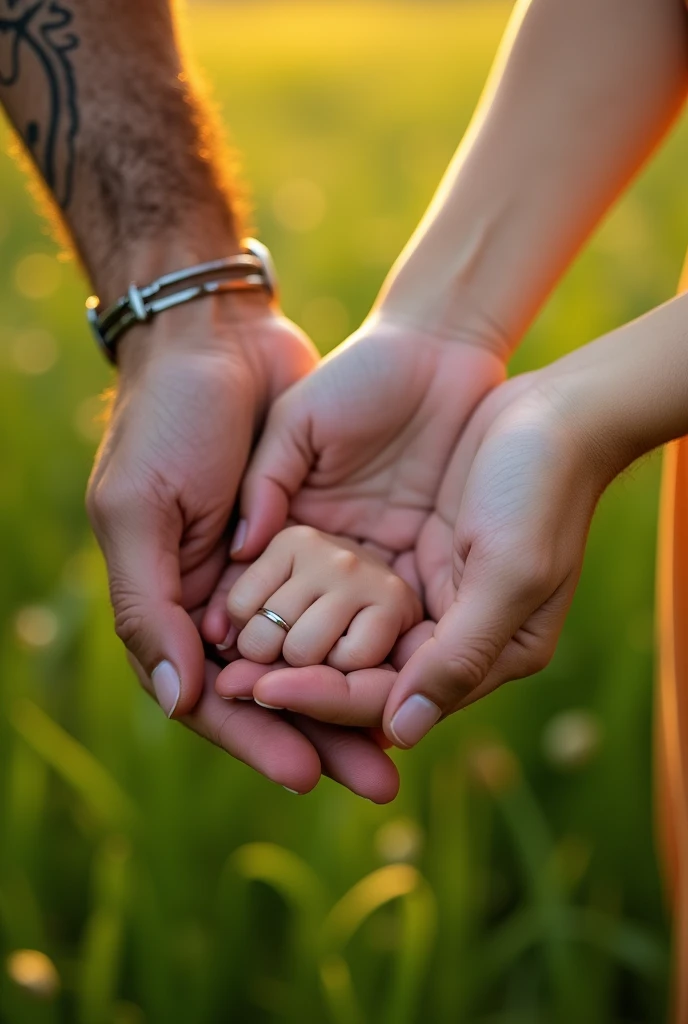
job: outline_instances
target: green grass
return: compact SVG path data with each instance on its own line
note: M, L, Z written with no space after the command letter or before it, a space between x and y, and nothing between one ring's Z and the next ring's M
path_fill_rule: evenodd
M541 676L512 686L446 724L417 751L400 759L403 787L397 802L381 810L325 782L308 798L295 799L166 720L135 685L112 631L102 566L82 511L82 495L94 449L93 401L109 379L82 321L83 286L70 264L23 262L28 255L55 252L28 198L19 172L7 159L0 166L0 535L3 539L0 595L0 1020L17 1024L213 1024L217 1022L555 1024L659 1021L665 1008L668 937L653 846L651 800L652 610L658 459L652 458L622 479L605 498L594 526L580 589L555 659ZM509 9L499 3L406 3L195 5L188 20L191 41L217 97L254 186L257 224L281 267L285 308L326 351L361 320L388 266L422 211L471 113ZM688 136L685 124L605 225L530 333L514 365L519 369L541 364L670 296L678 277L688 220L681 202ZM6 955L23 948L42 950L54 961L61 979L60 993L42 1002L8 978ZM561 764L553 753L557 729L589 735L588 755L583 764Z

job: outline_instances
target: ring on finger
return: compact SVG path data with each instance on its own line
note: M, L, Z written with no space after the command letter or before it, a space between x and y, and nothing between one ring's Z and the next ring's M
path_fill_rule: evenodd
M282 628L285 632L289 632L291 627L279 614L266 607L261 607L255 614L260 615Z

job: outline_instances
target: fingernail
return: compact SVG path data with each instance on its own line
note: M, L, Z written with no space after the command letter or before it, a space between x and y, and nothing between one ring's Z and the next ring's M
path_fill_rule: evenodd
M284 710L284 707L271 705L260 701L256 698L253 698L254 702L260 706L267 709L274 710Z
M153 671L151 677L156 698L160 706L169 719L173 714L180 696L181 686L179 675L172 664L166 660L159 663Z
M236 626L232 624L229 628L228 632L222 643L216 644L216 648L221 651L224 651L232 647L236 641L239 632Z
M403 747L411 747L420 741L438 721L442 713L440 708L433 702L421 694L414 694L403 703L392 718L390 725L390 731L397 745Z
M233 555L239 552L242 548L245 541L247 530L247 521L244 519L240 519L233 537L230 548L230 554Z
M285 786L282 787L286 790L286 791L295 795L301 795L298 791Z

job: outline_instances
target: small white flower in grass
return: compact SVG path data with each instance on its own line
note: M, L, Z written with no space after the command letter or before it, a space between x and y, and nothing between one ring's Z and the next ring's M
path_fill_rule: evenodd
M375 846L379 855L383 860L391 863L400 862L411 862L417 860L423 845L423 833L418 823L409 818L404 817L391 820L382 825L378 830L375 837Z
M599 721L591 712L584 709L573 709L555 715L545 727L542 737L542 748L545 758L555 767L566 770L571 770L585 766L595 755L600 747L602 732Z
M59 626L57 617L52 609L42 605L29 605L20 609L15 616L15 631L18 638L27 647L42 648L49 646L57 637Z
M50 958L38 950L23 949L15 951L9 954L6 963L7 974L15 984L33 996L43 999L52 999L58 992L60 988L60 979L56 967Z

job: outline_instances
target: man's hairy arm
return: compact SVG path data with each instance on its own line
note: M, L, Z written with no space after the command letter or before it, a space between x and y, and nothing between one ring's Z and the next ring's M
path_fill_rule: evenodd
M0 0L0 99L51 194L80 257L101 297L107 301L124 291L132 279L146 280L168 269L236 251L240 234L235 203L224 170L230 163L222 149L219 131L193 82L181 54L174 16L167 0L147 0L143 18L140 2L99 0Z
M255 432L275 395L314 366L314 352L306 339L264 293L217 295L171 310L127 334L119 346L120 372L112 415L89 483L89 513L106 558L117 631L135 660L144 686L155 694L163 709L279 783L302 792L314 786L323 768L353 790L377 800L391 799L398 785L394 767L374 742L353 733L344 744L336 728L313 723L291 724L252 704L236 714L213 691L213 666L204 663L203 647L195 623L227 559L225 531ZM183 58L171 2L159 0L0 0L0 98L52 197L56 211L103 302L113 301L134 281L141 285L166 272L237 252L241 233L236 197L223 169L232 165L215 124Z

